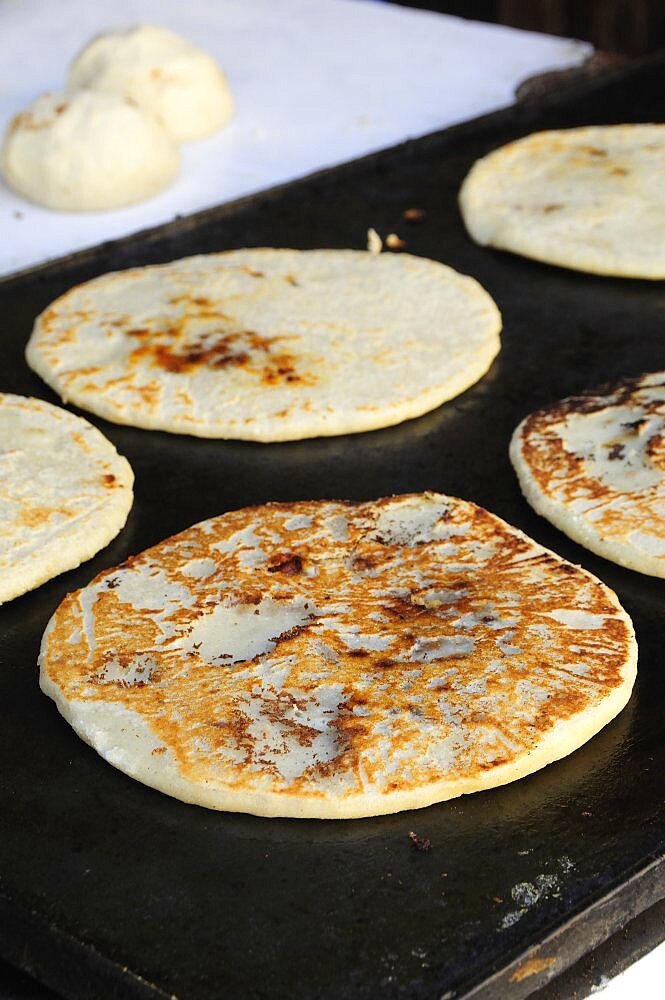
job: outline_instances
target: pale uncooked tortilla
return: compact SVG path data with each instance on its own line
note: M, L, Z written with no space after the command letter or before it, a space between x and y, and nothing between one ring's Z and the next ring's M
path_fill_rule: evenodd
M391 425L422 414L464 391L485 373L499 349L500 315L492 299L475 280L434 261L403 254L374 254L349 250L307 251L252 249L189 258L168 264L109 274L78 286L51 304L36 321L26 354L28 362L62 397L114 422L199 436L274 441L358 432Z
M160 120L172 138L178 143L207 136L227 123L233 113L233 99L226 77L211 55L166 28L146 24L103 33L92 40L75 59L69 71L68 89L91 88L129 97Z
M564 400L530 415L516 428L509 451L524 494L534 509L573 539L601 556L634 570L659 577L665 577L665 370L632 378Z
M8 601L90 558L113 539L123 527L132 504L133 473L128 463L102 434L85 420L42 400L0 393L0 602Z
M70 211L96 211L114 209L150 198L171 183L178 171L180 153L158 120L129 99L113 94L82 90L67 94L60 92L44 94L13 118L7 129L0 152L0 168L6 181L14 190L27 199L54 209Z
M460 191L460 206L467 229L476 242L512 251L547 263L599 274L651 279L665 279L665 124L596 126L536 133L497 149L474 164Z
M587 572L560 559L482 508L461 500L430 493L359 503L315 501L248 508L200 523L95 578L89 586L67 597L50 621L42 641L40 684L75 730L108 761L136 779L189 803L268 816L339 818L377 815L418 807L516 780L575 750L614 717L628 701L636 670L636 646L631 622L611 590Z

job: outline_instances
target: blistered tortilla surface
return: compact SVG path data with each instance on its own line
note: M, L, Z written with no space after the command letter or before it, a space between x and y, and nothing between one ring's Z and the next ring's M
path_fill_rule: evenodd
M240 510L200 523L104 573L60 604L45 633L41 653L41 685L76 731L114 765L143 782L186 801L261 815L333 818L368 816L413 808L512 781L576 749L618 713L628 699L635 675L636 651L631 623L612 592L584 570L565 562L479 506L435 493L355 503L321 501L275 504Z
M511 457L525 495L534 508L572 538L596 553L627 567L654 576L665 577L665 371L661 371L627 379L564 400L530 415L516 429L511 444Z

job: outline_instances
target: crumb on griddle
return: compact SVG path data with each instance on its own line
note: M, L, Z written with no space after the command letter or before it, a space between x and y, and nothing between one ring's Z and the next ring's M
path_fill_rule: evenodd
M391 233L386 236L385 243L388 248L392 250L403 250L406 246L406 241L401 238L395 233Z
M409 831L408 836L414 849L420 852L427 852L431 850L431 841L426 837L420 837L413 831Z
M404 210L402 214L402 217L405 221L413 223L422 221L425 217L426 213L424 209L417 207L411 207Z

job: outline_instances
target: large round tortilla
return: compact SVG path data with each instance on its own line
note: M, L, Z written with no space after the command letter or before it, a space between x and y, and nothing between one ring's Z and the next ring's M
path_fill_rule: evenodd
M350 251L257 249L194 257L168 264L109 274L75 288L54 302L37 320L27 351L28 363L63 397L111 421L200 436L276 441L371 430L423 414L466 389L484 374L499 349L500 314L489 296L476 281L438 263L411 256Z
M113 539L123 527L132 504L133 473L128 463L102 434L86 421L44 401L8 394L0 394L0 602L8 601L90 558Z
M353 504L319 501L248 508L205 521L103 574L64 601L47 627L41 647L41 685L76 731L112 764L143 782L190 803L263 815L333 818L369 816L417 807L518 779L578 748L620 711L629 697L637 665L632 624L613 593L587 572L560 559L479 506L433 493Z
M642 573L665 577L665 372L661 371L628 379L564 400L530 415L516 428L509 451L524 494L535 510L576 541L601 556Z
M592 273L650 279L665 279L665 125L633 125L599 126L535 133L496 150L474 164L460 191L460 206L467 229L474 240L552 264Z

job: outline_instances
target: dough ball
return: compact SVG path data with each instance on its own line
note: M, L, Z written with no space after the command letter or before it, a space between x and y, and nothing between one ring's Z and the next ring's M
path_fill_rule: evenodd
M70 69L68 87L72 89L84 87L128 96L160 119L173 139L178 142L196 139L213 133L226 123L233 113L233 99L225 76L211 56L168 29L151 25L142 26L100 34L87 45L74 61Z
M42 95L9 123L0 152L0 168L8 184L27 199L57 209L73 211L91 211L117 208L147 199L168 185L176 175L179 163L178 149L158 120L127 98L101 92L83 90L69 94L58 92Z

